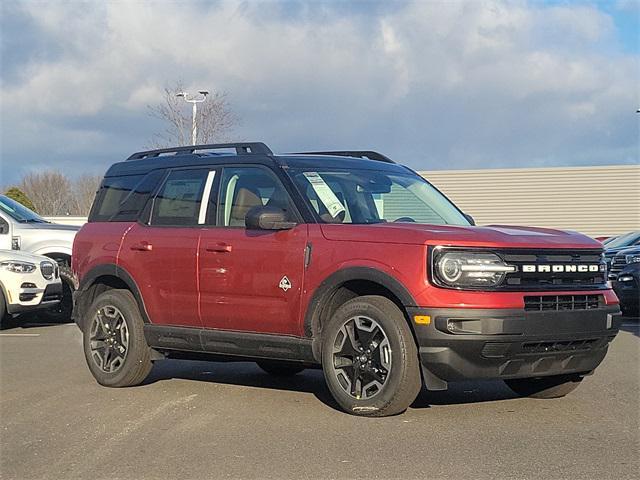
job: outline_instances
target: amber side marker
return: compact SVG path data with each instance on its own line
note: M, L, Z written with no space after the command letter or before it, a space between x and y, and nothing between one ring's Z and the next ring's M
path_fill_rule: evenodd
M417 324L423 325L427 325L431 323L431 317L427 315L415 315L414 318L414 322Z

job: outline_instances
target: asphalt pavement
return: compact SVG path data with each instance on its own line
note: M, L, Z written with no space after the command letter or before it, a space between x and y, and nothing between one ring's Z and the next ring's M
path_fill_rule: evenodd
M422 393L413 406L402 415L380 419L357 418L338 411L330 397L320 370L310 370L286 380L268 376L251 363L214 363L172 360L158 362L144 386L114 390L99 386L90 374L83 358L80 331L73 325L20 325L0 331L0 478L164 479L250 478L469 479L627 479L640 477L640 343L638 321L629 321L614 342L603 365L574 392L563 399L539 400L517 398L500 382L455 383L448 392Z

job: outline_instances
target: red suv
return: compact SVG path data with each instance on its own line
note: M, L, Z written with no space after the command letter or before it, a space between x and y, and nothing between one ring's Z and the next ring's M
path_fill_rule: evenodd
M89 221L75 237L72 263L80 284L75 297L74 317L84 335L84 350L89 368L100 384L117 388L141 383L157 359L209 355L213 358L252 359L269 374L288 375L321 365L330 391L343 409L356 415L381 416L402 412L413 402L423 384L430 390L444 390L449 382L467 379L503 379L517 394L548 398L566 395L600 364L619 328L619 300L607 284L601 244L581 234L546 229L501 226L479 227L435 188L416 173L378 153L362 151L317 152L275 155L262 142L184 147L137 153L108 169L94 202Z

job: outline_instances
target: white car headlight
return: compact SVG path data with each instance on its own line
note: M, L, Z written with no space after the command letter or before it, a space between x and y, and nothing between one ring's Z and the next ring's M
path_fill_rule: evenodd
M433 276L436 284L443 286L455 288L470 288L493 287L498 286L503 280L506 274L516 272L516 267L505 263L498 255L492 253L476 252L451 251L440 253L436 252L433 262Z
M640 254L629 254L631 255L626 255L625 258L626 264L639 263L640 263Z
M0 268L11 272L18 273L33 273L36 269L36 265L28 262L14 261L5 261L0 263Z

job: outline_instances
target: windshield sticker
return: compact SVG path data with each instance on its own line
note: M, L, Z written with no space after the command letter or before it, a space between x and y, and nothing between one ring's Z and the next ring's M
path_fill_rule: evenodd
M335 218L341 213L345 212L345 208L335 194L321 176L316 172L305 172L304 175L310 183L315 192L324 205L331 216Z

